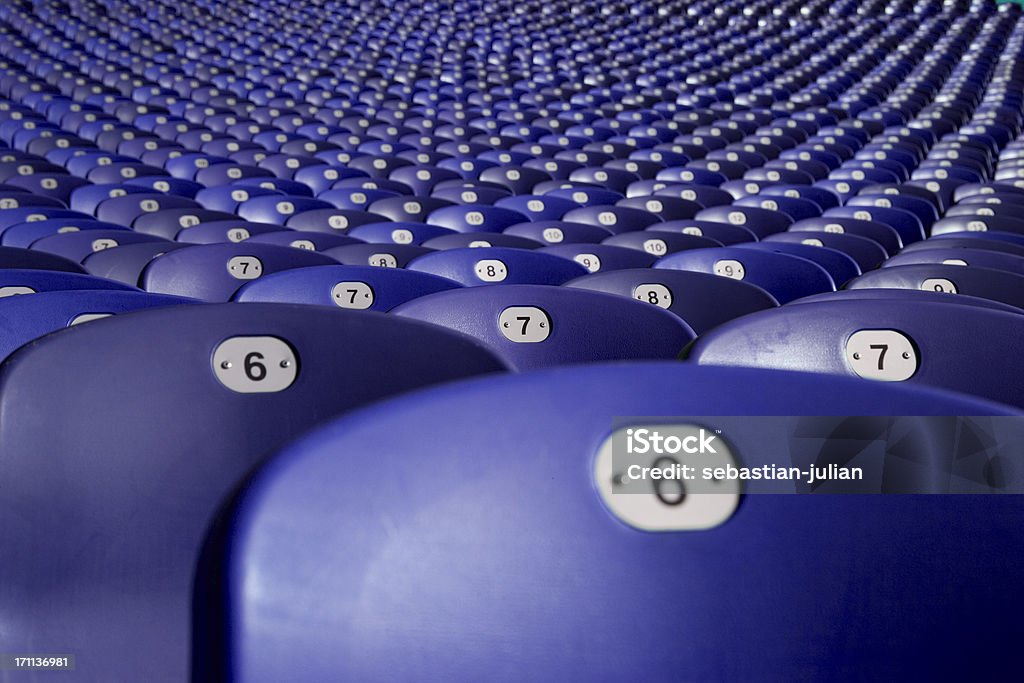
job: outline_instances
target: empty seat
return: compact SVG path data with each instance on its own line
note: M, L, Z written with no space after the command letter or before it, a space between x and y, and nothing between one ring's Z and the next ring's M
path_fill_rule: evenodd
M755 314L727 323L701 337L691 350L690 359L701 364L758 367L839 374L892 382L909 382L950 389L1017 406L1024 405L1024 384L1016 380L1024 371L1012 346L1024 327L1024 315L948 303L879 299L873 300L836 300L781 308Z
M428 273L456 281L465 286L528 284L543 285L558 285L586 273L585 268L568 259L540 251L498 247L449 249L419 256L408 263L407 268L414 271Z
M885 250L888 255L897 254L903 247L903 242L898 232L890 226L872 221L834 216L806 219L795 223L789 228L789 232L820 232L838 234L848 234L866 238L875 242Z
M104 278L73 272L54 270L35 269L23 267L0 267L0 297L33 294L40 292L83 289L94 290L134 290L135 288L122 283Z
M702 272L745 281L763 288L781 304L811 294L836 290L835 281L824 268L813 261L794 255L759 249L745 249L738 246L677 252L661 259L655 264L656 268Z
M260 279L244 286L235 294L234 300L241 302L258 302L301 303L336 306L346 309L367 310L386 312L401 304L421 296L459 287L457 282L438 276L406 269L339 265L335 266L316 266L279 272Z
M791 217L782 212L756 207L730 205L712 207L703 210L697 214L696 219L703 221L710 221L743 227L749 230L759 239L775 233L785 231L794 221Z
M822 246L842 252L849 256L855 261L862 272L868 271L878 267L887 257L887 253L883 247L873 240L853 234L844 234L828 232L822 232L812 235L798 231L773 234L762 241L767 244L774 243L783 243L804 244L814 246Z
M189 299L113 288L99 289L107 283L97 283L95 278L89 278L90 282L77 289L65 288L41 291L30 296L4 296L0 302L0 362L26 343L58 330L113 315L143 309L197 303Z
M542 247L541 243L526 237L503 233L489 233L458 232L450 234L443 234L432 237L423 242L424 247L439 250L488 247L499 247L530 250Z
M906 652L936 647L980 653L1021 633L1011 596L1019 593L1019 575L1005 551L1023 544L1020 496L842 496L740 495L736 482L723 482L719 494L686 495L676 482L644 482L650 493L616 494L609 432L627 427L677 425L693 434L721 427L728 453L668 456L665 464L749 466L844 457L863 467L875 490L949 490L953 419L923 417L905 421L913 447L891 438L886 455L823 452L820 439L836 429L867 442L888 431L892 415L1004 415L1006 409L950 393L817 375L670 363L644 363L562 368L429 390L336 421L290 447L255 475L214 526L198 574L193 660L197 679L243 678L248 681L417 678L425 680L628 679L677 679L680 671L697 672L704 680L794 680L810 669L885 677L1000 675L1011 658L907 659ZM775 438L747 428L751 418L620 419L648 415L773 415L782 409L791 414L881 416L876 419L821 418L801 420ZM837 583L852 592L861 618L850 621L848 601L834 599ZM410 453L431 464L406 477ZM901 478L887 475L907 461L922 465ZM834 648L834 627L844 629L844 648ZM893 618L893 604L918 606ZM964 587L936 605L951 583ZM333 482L344 479L351 487L341 496Z
M1024 248L1017 253L979 248L972 248L968 245L958 245L952 248L943 248L942 242L949 240L938 240L931 248L903 252L887 260L883 267L889 267L918 264L942 264L977 267L1007 271L1024 275Z
M141 273L151 260L166 253L191 246L185 244L156 239L130 244L121 244L116 247L95 252L82 260L82 265L87 272L93 275L136 287L140 285Z
M28 248L39 239L52 235L83 231L115 231L126 232L130 229L120 225L93 220L80 220L72 218L55 218L16 224L4 230L0 241L6 246Z
M643 268L650 267L657 261L657 257L644 251L617 246L601 244L580 243L582 244L558 244L543 248L539 251L575 261L592 273L602 271L614 270L626 268Z
M240 287L250 281L281 270L334 263L332 259L320 253L265 244L253 244L244 242L198 245L168 252L152 260L145 268L141 275L142 288L150 292L190 297L210 302L227 302Z
M929 290L953 295L962 294L996 300L1018 307L1024 307L1024 272L1012 272L984 267L937 263L919 263L882 268L864 275L848 283L847 287L852 289L867 288L900 288Z
M51 235L37 240L31 246L32 250L48 253L81 263L90 255L100 251L130 244L147 243L156 243L169 244L167 240L151 235L137 233L127 230L104 230L89 230Z
M70 651L91 653L88 662L79 659L76 675L99 680L132 680L143 670L161 678L188 679L190 592L201 543L216 509L253 466L290 439L327 418L360 405L431 383L502 370L502 364L476 341L409 320L373 313L281 304L175 306L124 314L74 327L42 339L10 357L0 373L0 439L5 477L27 480L17 495L0 498L0 545L9 556L16 547L20 561L0 567L7 647L32 650L36 642L59 642ZM91 541L53 545L52 536L60 533ZM61 415L63 419L40 426L47 415Z
M515 369L527 370L550 366L611 360L674 358L695 336L691 328L674 315L655 306L604 293L564 287L510 284L498 287L473 287L451 290L418 298L395 308L391 314L438 324L474 337L485 343Z
M707 274L687 271L645 268L647 269L625 269L594 273L568 282L563 286L605 292L633 298L668 310L682 318L698 336L716 326L739 316L777 306L777 301L763 289L748 283Z

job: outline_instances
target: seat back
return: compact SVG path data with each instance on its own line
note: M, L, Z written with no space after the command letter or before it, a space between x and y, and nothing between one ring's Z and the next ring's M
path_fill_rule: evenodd
M0 596L5 647L27 653L45 641L82 655L76 675L91 681L180 680L187 679L189 594L202 537L220 502L261 458L321 421L359 405L425 385L503 369L503 363L474 340L431 326L381 314L282 304L180 306L119 315L72 328L27 344L0 366L0 463L4 480L24 482L0 499L0 547L5 557L19 557L17 562L0 562ZM77 541L53 543L60 536Z
M825 436L837 429L866 448L887 442L884 456L853 455L877 488L883 472L911 459L926 466L903 480L918 490L942 490L951 478L928 478L927 467L948 468L956 419L909 417L903 444L885 436L893 415L999 415L1005 409L958 395L809 374L649 363L569 368L463 383L409 396L334 422L283 451L233 500L207 540L195 596L193 680L296 681L351 680L676 680L682 673L703 680L795 680L809 670L826 670L838 676L999 675L1012 658L1002 649L1024 634L1017 608L1022 591L1016 564L1005 561L1008 550L1024 548L1021 496L941 496L747 495L740 502L735 486L717 494L686 495L671 481L646 493L614 494L614 462L601 457L611 432L649 415L876 415L880 418L796 418L774 438L742 428L751 418L685 418L685 424L723 428L730 454L663 456L671 462L716 463L733 456L745 467L818 457ZM906 657L937 646L980 655L943 659ZM430 462L409 476L409 462ZM980 657L997 643L1003 655ZM892 605L912 606L894 619ZM963 587L939 602L951 583ZM345 496L332 483L347 481Z
M677 317L657 307L603 293L563 287L511 284L498 286L455 289L418 298L395 308L392 314L441 325L475 337L485 343L516 369L524 370L557 365L613 360L674 358L695 336L693 330Z

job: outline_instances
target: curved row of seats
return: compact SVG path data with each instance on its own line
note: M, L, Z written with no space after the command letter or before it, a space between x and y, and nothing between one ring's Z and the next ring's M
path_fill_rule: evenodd
M89 681L590 680L1006 679L1017 653L1021 503L1018 496L755 496L725 484L716 494L620 494L607 446L613 428L629 416L684 416L708 430L729 423L719 465L798 464L799 447L841 436L840 462L855 461L869 473L857 493L1019 493L1021 467L985 429L1024 410L1024 174L1023 16L1017 7L937 0L521 2L31 0L0 6L0 466L0 651L74 653L77 679ZM783 415L804 416L789 441L749 437L736 416ZM0 679L41 680L50 673L17 671Z

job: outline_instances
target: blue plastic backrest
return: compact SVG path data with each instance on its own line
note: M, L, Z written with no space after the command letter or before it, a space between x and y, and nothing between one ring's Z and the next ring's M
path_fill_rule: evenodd
M953 295L963 294L996 300L1018 307L1024 306L1024 274L978 266L968 266L928 263L900 265L879 269L860 276L846 286L851 289L868 288L889 288L928 289Z
M564 286L626 296L666 309L680 317L699 335L716 326L739 316L777 306L777 301L763 289L745 282L703 273L675 270L637 268L594 273L567 282Z
M916 264L938 264L950 262L956 265L975 266L1024 274L1024 253L1016 254L984 249L974 249L964 246L959 246L952 248L941 248L942 241L940 241L932 248L901 253L887 260L883 267L887 268L897 266Z
M89 275L65 271L38 269L0 268L0 292L7 296L52 291L79 289L135 290L135 288L119 282Z
M59 643L70 652L89 652L88 661L79 660L77 675L93 680L129 681L145 670L162 680L187 680L191 583L202 540L218 506L255 464L305 430L348 409L426 385L501 370L503 365L476 341L429 325L381 314L282 304L182 306L124 314L58 332L24 346L0 368L0 440L4 479L21 481L16 494L0 498L0 547L9 558L17 548L18 560L0 565L0 595L5 607L5 646L28 652L41 642ZM280 391L240 393L217 378L226 362L237 378L278 378L290 368L298 374ZM275 346L251 352L254 337L280 340ZM54 544L56 535L89 541ZM241 389L259 382L242 380Z
M613 360L674 358L695 336L691 328L667 311L619 296L570 288L539 285L506 285L455 289L415 299L394 309L391 314L438 324L473 336L489 345L515 369L526 370L555 365Z
M456 248L427 254L412 260L406 267L410 270L432 274L458 282L465 286L475 286L517 284L558 285L587 273L584 267L566 258L538 251L500 247Z
M136 310L194 303L199 303L189 299L133 291L109 289L65 289L45 291L29 296L16 296L0 298L0 363L21 346L44 335L75 324L82 324L98 317L123 313Z
M824 247L842 252L852 258L862 272L877 268L887 257L887 252L876 242L868 238L850 234L842 234L821 232L813 235L795 231L775 234L762 241L766 244L776 244L780 243L799 244Z
M339 307L345 309L369 310L385 312L401 304L421 296L460 287L457 282L433 275L406 269L337 265L333 266L316 266L285 271L269 275L242 287L233 297L236 302L258 302L304 303Z
M0 272L4 269L39 269L84 274L85 270L77 263L68 259L47 253L12 247L0 246Z
M1024 313L1024 309L990 299L967 295L952 296L932 290L928 291L912 289L887 289L847 289L814 295L795 300L789 304L795 304L842 300L874 300L878 299L899 300L910 302L918 301L933 302L980 307L1001 311L1020 314Z
M713 274L747 281L766 290L781 304L803 296L836 289L835 283L827 271L816 263L801 257L772 251L737 247L712 248L680 252L666 256L655 264L656 268L683 270Z
M168 252L154 259L146 266L141 275L142 288L150 292L185 296L211 302L227 302L241 286L252 280L278 271L309 266L334 264L334 260L317 252L272 245L242 242L193 246Z
M1024 406L1024 363L1016 345L1024 332L1024 316L974 306L878 298L861 300L839 300L790 306L753 314L726 324L701 337L690 350L689 359L705 365L733 365L870 377L876 371L897 373L898 380L950 389L1013 405Z
M359 679L474 680L677 680L682 671L703 680L799 680L807 670L885 677L1001 675L1006 658L907 658L907 652L947 648L981 652L1024 635L1018 617L1019 573L1005 552L1024 546L1020 496L746 496L727 523L709 530L651 533L625 525L602 503L595 475L595 456L617 417L653 415L877 415L880 420L808 419L806 439L839 427L874 444L893 415L1001 415L1006 409L959 395L817 375L667 363L635 363L568 368L469 382L423 392L339 419L286 449L233 500L213 530L197 575L193 643L194 679L263 683ZM948 456L951 419L915 418L918 437L878 458L854 460L880 479L883 468ZM790 444L749 439L729 442L744 464L790 461ZM843 585L863 618L850 620L850 600L835 600L836 585ZM917 605L892 624L892 604ZM937 605L951 582L965 587ZM406 477L411 462L431 464ZM833 647L839 629L847 646ZM685 503L704 509L699 495ZM341 496L336 481L348 482Z
M82 261L83 266L90 274L127 284L133 287L138 287L141 274L150 261L162 254L191 246L181 243L162 241L158 237L156 241L123 245L93 253Z

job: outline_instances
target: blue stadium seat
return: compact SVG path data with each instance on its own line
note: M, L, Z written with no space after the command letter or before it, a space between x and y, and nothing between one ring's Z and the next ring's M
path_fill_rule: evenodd
M822 232L812 235L799 231L792 231L769 236L763 242L767 244L779 243L802 244L824 247L842 252L854 260L859 268L863 272L875 269L887 259L887 253L883 247L873 240L852 234L843 234L828 232Z
M649 268L657 261L658 257L641 250L603 244L579 243L577 244L556 244L548 247L544 247L539 251L572 260L581 265L590 273L628 268Z
M210 302L228 302L236 291L249 281L286 269L332 264L334 260L320 253L272 245L243 243L197 245L166 253L150 261L141 274L141 287L150 292L189 297Z
M1013 272L978 266L966 266L937 263L918 263L882 268L864 275L847 284L849 289L872 288L897 288L930 290L954 295L963 294L1000 301L1018 307L1024 307L1024 271Z
M254 465L292 438L325 419L362 404L437 382L502 370L503 365L477 342L434 327L380 314L281 304L176 306L115 316L53 334L11 356L0 374L0 409L5 423L0 442L7 476L27 480L18 495L0 498L0 548L18 549L19 561L1 567L7 647L32 649L35 642L59 642L70 651L92 653L78 662L78 675L105 680L130 680L143 670L163 678L187 679L191 586L206 527L221 503ZM50 540L56 532L93 540L89 543L54 545ZM42 415L65 416L42 430L36 422ZM59 390L71 375L85 391ZM58 604L47 600L56 584L64 594ZM126 600L126 594L145 595L144 599ZM117 534L110 534L110 520L116 520Z
M689 325L696 335L700 335L720 324L737 317L777 306L777 301L763 289L745 282L696 272L656 269L625 269L594 273L567 282L564 286L621 295L649 303L674 313Z
M324 250L323 254L344 265L369 266L392 268L403 268L413 259L423 255L433 253L432 249L411 244L353 244Z
M458 282L430 274L405 269L339 265L335 266L316 266L279 272L245 285L235 295L233 301L249 302L303 303L338 307L348 309L387 312L399 305L418 297L459 287Z
M462 248L448 249L420 256L410 261L406 267L413 271L431 274L453 280L467 287L501 284L505 285L524 284L547 285L558 285L587 273L584 267L565 258L540 251L498 247L482 248Z
M1024 405L1021 384L1013 379L1021 374L1019 357L1009 352L1007 344L1019 335L1024 316L951 303L875 299L871 300L837 300L787 307L754 314L726 324L701 337L690 351L690 360L707 365L733 365L840 374L891 382L904 381L945 388L1016 406ZM950 359L971 358L967 366Z
M214 525L198 573L193 659L199 678L268 681L335 678L491 679L674 679L687 670L706 680L798 680L808 669L886 677L999 675L1011 658L907 659L906 652L936 647L980 653L1020 632L1013 604L1003 598L1018 593L1018 576L1005 551L1021 544L1019 496L746 496L727 488L715 498L682 495L673 483L653 489L630 517L614 494L614 472L599 456L617 417L650 415L882 415L856 423L828 416L799 422L809 439L833 429L872 440L893 415L1005 415L1008 409L946 392L860 382L849 378L673 363L647 363L564 368L443 387L387 403L330 424L288 448L255 476ZM770 443L739 428L728 431L730 455L746 466L795 460L789 441ZM939 464L947 451L922 437L864 464L874 482L906 459ZM860 618L850 619L848 601L834 599L837 582L855 594ZM415 477L401 477L411 452L432 463ZM935 435L943 419L922 417L910 431ZM916 472L908 479L928 488L948 485L949 476L932 483ZM952 585L965 586L938 605L932 599ZM348 496L327 483L344 479L354 484ZM687 422L711 427L726 420L696 417ZM834 649L834 629L843 629L846 647ZM892 605L917 605L894 620ZM595 592L610 591L622 599L595 600ZM646 532L654 524L679 532Z
M745 281L763 288L782 304L804 296L837 289L834 280L824 268L816 263L799 256L765 250L745 249L738 246L678 252L662 258L654 266L658 268L706 273Z
M675 358L695 336L691 328L675 316L659 308L618 296L566 287L509 284L501 287L474 287L455 289L414 299L394 309L391 314L441 325L479 339L493 349L514 369L525 371L550 366L611 360Z
M0 299L0 326L4 331L0 336L0 361L4 360L20 347L51 332L105 317L137 310L195 303L189 299L112 288L100 289L105 283L97 283L93 278L84 288L43 290L29 297L21 296L7 296ZM96 285L97 289L89 289L88 285Z

